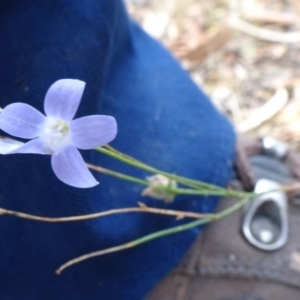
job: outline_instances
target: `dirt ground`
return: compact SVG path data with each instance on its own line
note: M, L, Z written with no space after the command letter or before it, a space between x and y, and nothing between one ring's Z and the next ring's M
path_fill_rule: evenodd
M300 149L300 0L212 0L208 1L192 0L126 0L129 11L133 18L137 20L146 31L164 44L190 73L194 81L207 93L218 108L229 117L236 126L238 131L258 136L271 135L287 142L293 147Z

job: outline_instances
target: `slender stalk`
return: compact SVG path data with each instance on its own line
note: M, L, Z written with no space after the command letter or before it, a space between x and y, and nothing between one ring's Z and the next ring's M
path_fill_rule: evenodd
M88 163L86 163L86 164L88 168L101 173L108 175L124 180L142 185L146 186L150 186L150 182L149 182L145 180L141 179L121 173L108 169L98 166L93 165Z
M210 222L216 220L220 219L228 215L244 206L253 197L247 197L228 208L218 213L200 220L193 221L188 223L184 225L180 225L172 228L159 231L145 236L127 243L114 247L94 252L84 255L78 257L67 262L58 268L56 272L59 276L65 269L73 265L93 257L99 256L110 253L116 252L137 246L155 239L163 237L168 235L177 233L188 230L193 228Z
M218 186L202 182L197 180L189 179L188 178L176 175L157 169L135 159L119 151L108 145L104 147L99 147L95 149L97 151L133 166L155 174L161 174L182 184L196 189L206 189L208 193L199 193L195 195L213 195L230 196L240 198L247 196L247 194L242 192L238 192L233 190L229 190L225 188L222 188ZM210 193L209 189L214 191L215 193ZM215 191L220 191L216 193Z
M191 179L186 178L181 176L179 176L166 172L160 170L150 166L133 158L118 151L109 146L108 150L106 146L106 148L102 147L95 148L95 150L111 157L118 160L130 165L155 174L160 174L172 179L187 186L195 188L204 188L217 190L218 189L223 189L218 186Z
M57 218L45 217L29 214L24 213L16 211L8 210L0 208L0 216L8 215L10 216L37 221L53 223L63 222L80 221L93 219L107 216L116 214L127 213L146 213L159 214L171 216L175 216L179 219L186 218L193 218L200 219L208 216L213 218L213 214L203 214L191 212L179 211L174 210L162 209L148 207L140 203L140 207L136 207L117 209L112 209L107 211L90 214L84 215L75 216L67 217L61 217Z
M238 198L242 198L245 197L246 193L242 192L224 189L213 190L211 189L205 189L203 186L200 190L198 189L190 189L176 188L165 186L167 187L158 187L154 188L159 191L159 190L170 193L174 195L188 195L192 196L201 195L207 196L211 195L218 196L234 196ZM87 167L91 169L104 174L109 175L114 177L146 186L151 186L150 182L131 176L98 166L86 163Z

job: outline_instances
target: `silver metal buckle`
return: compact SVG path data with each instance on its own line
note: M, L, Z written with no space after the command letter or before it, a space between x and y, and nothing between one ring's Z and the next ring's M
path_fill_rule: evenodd
M255 198L246 207L242 225L242 232L246 240L252 245L259 249L267 251L273 251L279 249L285 245L288 239L288 203L286 194L284 192L278 191L281 186L276 182L264 179L260 179L256 184L254 192L257 193L263 193L262 195Z

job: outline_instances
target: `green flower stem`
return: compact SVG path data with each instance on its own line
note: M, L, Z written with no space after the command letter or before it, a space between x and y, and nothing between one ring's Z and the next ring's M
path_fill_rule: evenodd
M236 191L224 189L220 189L216 190L202 188L200 189L185 189L181 188L163 187L156 187L156 190L165 192L170 193L174 195L189 195L194 196L199 195L210 196L208 195L221 196L232 196L238 198L242 198L249 195L249 193L247 193ZM150 182L131 176L102 167L90 164L86 164L89 168L99 172L110 176L145 186L151 186Z
M227 190L218 186L191 179L186 178L181 176L179 176L166 172L160 170L152 167L122 153L116 150L111 147L107 148L100 147L96 148L95 149L95 150L104 154L112 157L113 158L133 166L141 169L155 174L159 174L163 175L180 183L193 188L198 189L204 188L214 190Z
M98 172L111 176L117 178L127 181L135 183L146 186L150 186L150 182L147 181L136 177L131 176L118 172L112 170L86 163L87 167Z
M193 189L171 188L167 189L165 188L161 188L176 195L195 195L214 196L218 196L231 197L238 198L238 199L256 195L253 193L243 192L232 190L223 189L213 190L210 189L208 190L204 188L200 189Z
M156 239L169 235L174 234L188 230L213 221L218 220L236 211L245 205L249 201L252 199L252 195L251 197L247 197L228 208L216 214L211 215L203 219L198 220L190 222L184 225L180 225L175 227L159 231L145 236L127 243L114 247L94 252L78 257L67 262L61 266L56 270L56 273L59 274L67 268L82 261L98 256L119 251L137 246Z

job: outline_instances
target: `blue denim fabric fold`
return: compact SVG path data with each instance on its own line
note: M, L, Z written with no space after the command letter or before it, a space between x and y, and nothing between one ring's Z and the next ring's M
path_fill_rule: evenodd
M43 1L39 0L0 1L0 107L13 102L25 102L43 111L44 96L51 83L62 78L77 78L87 83L83 99L76 117L93 114L111 114L118 120L119 132L112 146L140 160L167 171L223 186L227 184L232 174L232 162L234 157L235 137L232 127L224 117L216 111L206 96L196 87L187 74L162 46L145 34L127 15L122 0L84 0L80 1L62 0ZM93 251L121 244L155 231L174 226L180 222L171 217L137 214L116 215L91 221L52 224L7 217L0 217L1 238L0 243L0 300L101 299L131 300L140 299L176 264L202 229L195 229L154 241L132 249L89 260L68 269L59 276L54 274L55 269L71 258ZM217 201L215 197L178 197L172 206L147 198L141 198L142 187L98 174L100 185L95 188L83 190L70 187L58 181L52 172L49 156L27 155L0 156L0 207L39 215L56 217L84 214L116 208L135 206L139 200L150 206L205 212L212 211ZM143 177L147 174L93 151L82 151L87 162Z

